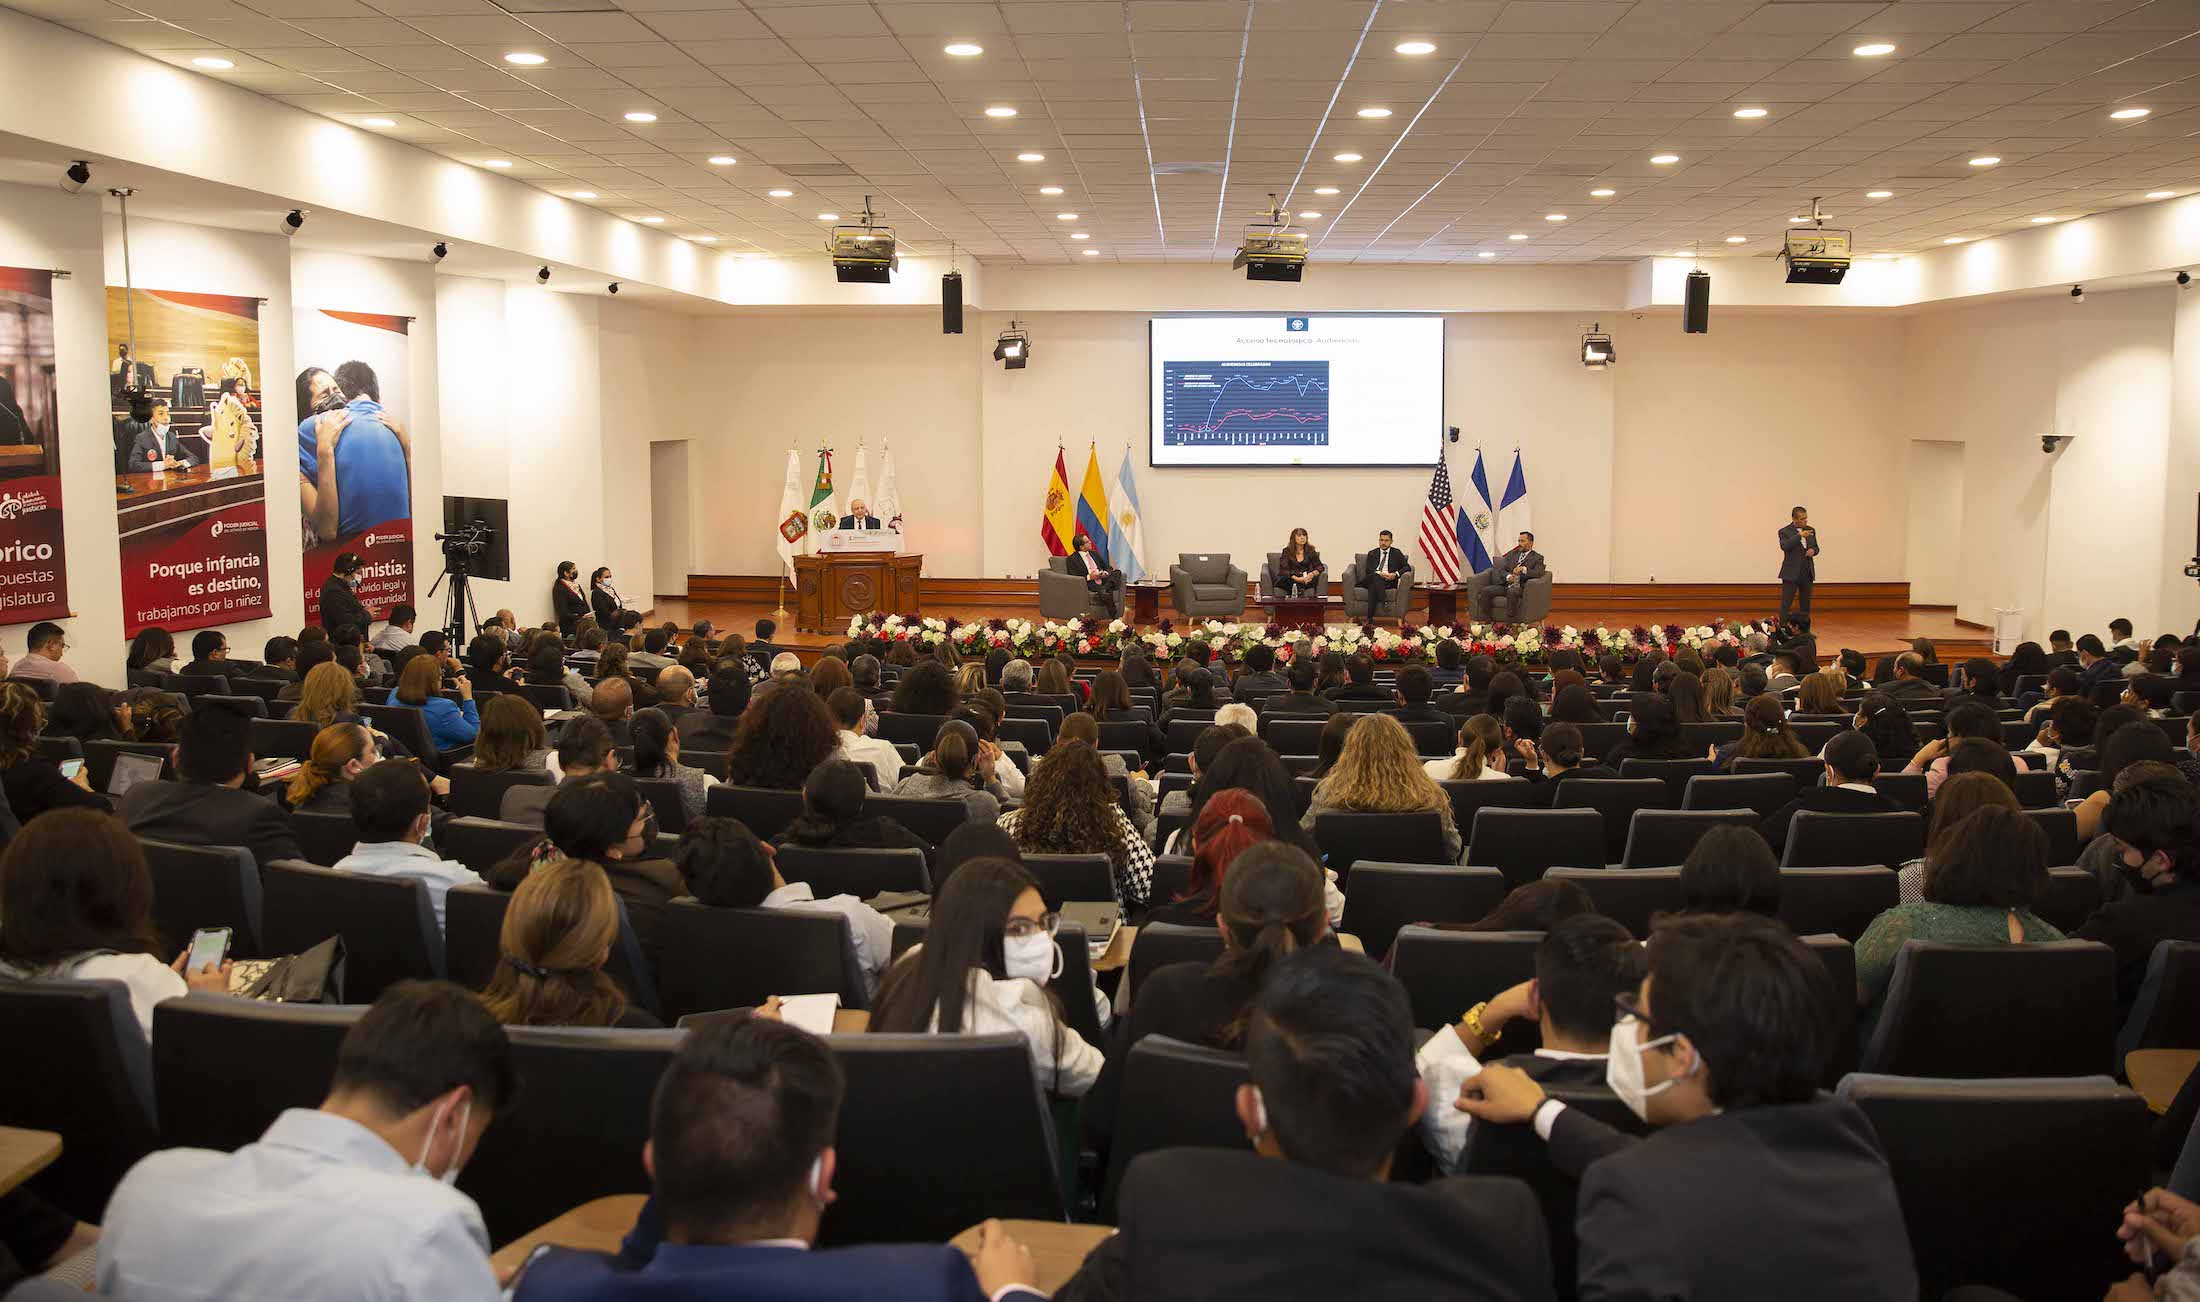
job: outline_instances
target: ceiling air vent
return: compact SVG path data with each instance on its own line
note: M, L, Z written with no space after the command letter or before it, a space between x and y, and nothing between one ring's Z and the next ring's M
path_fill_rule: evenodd
M1152 171L1154 175L1212 175L1219 176L1224 173L1224 164L1219 161L1206 161L1202 162L1165 162L1153 164Z
M493 0L505 12L516 14L621 12L616 5L600 0Z
M770 164L772 169L786 176L808 179L854 179L859 175L845 164L836 162L820 164Z

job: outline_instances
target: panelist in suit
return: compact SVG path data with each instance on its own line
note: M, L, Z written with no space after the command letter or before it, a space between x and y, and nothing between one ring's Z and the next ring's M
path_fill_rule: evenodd
M1275 577L1278 594L1282 596L1321 595L1318 590L1323 563L1319 553L1310 543L1308 531L1303 528L1293 528L1286 546L1279 554L1279 571Z
M872 1244L823 1250L813 1248L823 1210L834 1201L835 1129L846 1086L843 1070L824 1042L761 1011L758 1016L696 1028L684 1038L655 1091L648 1142L640 1155L655 1191L616 1255L551 1248L532 1258L517 1282L515 1302L610 1302L644 1298L664 1302L729 1298L895 1298L907 1302L1042 1302L1030 1253L996 1222L985 1222L974 1262L953 1246Z
M1797 506L1791 510L1791 522L1778 532L1783 557L1779 575L1782 586L1778 619L1784 624L1792 620L1805 628L1809 628L1812 591L1815 579L1815 559L1819 552L1819 543L1805 507Z
M1366 956L1317 944L1275 961L1256 996L1244 1034L1249 1083L1237 1087L1234 1110L1253 1151L1178 1148L1146 1153L1131 1161L1121 1187L1120 1232L1101 1242L1055 1296L1056 1302L1169 1302L1216 1298L1471 1297L1481 1299L1549 1299L1554 1287L1542 1214L1527 1186L1511 1179L1458 1177L1421 1184L1388 1182L1395 1152L1430 1100L1414 1065L1414 1033L1404 988Z
M1111 566L1099 556L1089 535L1081 531L1075 535L1069 571L1085 579L1090 594L1113 614L1120 615L1124 577L1121 571Z
M1386 529L1379 532L1377 547L1367 553L1360 567L1358 586L1368 590L1369 610L1376 610L1394 587L1398 577L1407 564L1406 556L1392 545L1393 537L1392 532Z
M1529 1074L1499 1063L1471 1078L1457 1105L1483 1123L1532 1124L1559 1168L1579 1181L1579 1296L1585 1300L1689 1297L1704 1302L1780 1297L1785 1302L1918 1296L1914 1258L1887 1161L1867 1119L1852 1103L1817 1092L1831 1046L1824 964L1778 922L1745 913L1672 917L1659 922L1647 945L1648 973L1637 996L1619 1001L1609 1046L1608 1084L1654 1132L1638 1140L1549 1097Z
M152 404L149 422L136 436L130 455L133 471L188 469L203 464L203 460L182 443L170 424L170 411L168 402L155 400Z
M1476 614L1484 618L1493 616L1495 598L1502 594L1508 601L1507 610L1516 614L1520 610L1525 583L1544 576L1546 570L1544 557L1534 548L1535 534L1522 530L1514 548L1498 557L1482 576L1485 585L1476 595Z
M864 501L856 499L850 501L851 514L840 518L839 529L876 530L882 529L882 524L876 516L870 514Z

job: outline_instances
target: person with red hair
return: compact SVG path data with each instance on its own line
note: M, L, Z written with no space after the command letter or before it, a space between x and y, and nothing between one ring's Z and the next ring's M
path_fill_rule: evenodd
M1273 823L1262 800L1247 789L1233 788L1220 791L1206 802L1191 830L1193 858L1188 885L1174 900L1156 906L1145 921L1202 927L1213 926L1227 866L1247 847L1275 837Z

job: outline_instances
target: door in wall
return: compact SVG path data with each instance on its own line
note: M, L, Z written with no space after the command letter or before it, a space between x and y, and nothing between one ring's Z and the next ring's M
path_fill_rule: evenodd
M1909 499L1906 556L1912 606L1952 606L1956 604L1957 573L1963 544L1964 502L1964 445L1956 441L1912 439L1907 480Z
M693 533L689 469L689 444L686 440L653 442L650 446L650 490L655 596L686 597L693 556Z

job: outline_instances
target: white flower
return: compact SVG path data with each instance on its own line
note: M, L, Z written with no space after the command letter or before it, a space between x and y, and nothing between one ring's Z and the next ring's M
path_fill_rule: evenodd
M1108 626L1108 632L1113 633L1120 634L1128 627L1122 619L1114 619Z

